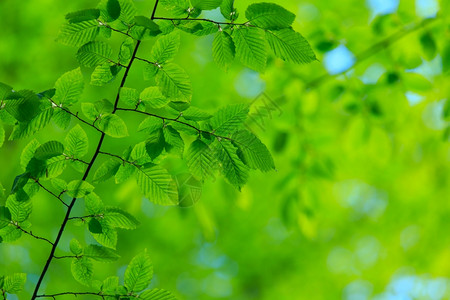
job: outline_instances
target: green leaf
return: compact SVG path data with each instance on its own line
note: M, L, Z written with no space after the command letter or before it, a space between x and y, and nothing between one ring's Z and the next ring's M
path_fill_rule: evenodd
M111 82L115 79L115 75L112 72L112 68L114 68L114 66L110 66L109 62L101 65L99 65L96 67L91 75L91 79L90 84L96 86L103 86Z
M136 106L139 100L139 94L137 90L133 88L123 87L120 90L120 101L121 101L129 105Z
M139 299L146 300L176 300L176 297L170 292L165 290L159 289L150 289L152 290L147 290L143 292L143 293L139 295Z
M437 46L434 38L431 32L427 31L422 34L420 38L420 42L422 47L423 53L424 53L427 60L431 60L436 56L437 50Z
M89 215L99 215L104 213L105 209L105 207L102 201L98 195L93 192L91 192L91 193L85 196L85 202L86 210Z
M13 92L6 96L6 100L3 102L4 108L10 115L20 122L28 122L38 115L41 111L40 107L41 103L39 98L33 91L25 90L21 90L23 91Z
M84 250L84 256L101 262L112 262L118 260L120 257L115 250L105 247L92 244L87 246Z
M45 177L55 179L53 178L57 177L62 174L67 165L67 160L65 156L64 155L60 155L49 159L46 162L46 169L47 167L46 173L47 173Z
M189 1L187 0L160 0L160 3L162 7L169 11L176 16L186 14L188 13L189 5Z
M96 183L100 182L105 181L114 176L117 172L121 164L116 160L115 159L111 159L106 161L96 170L96 171L93 178L93 182Z
M98 128L104 132L108 135L115 138L119 138L128 136L128 132L127 127L124 121L118 116L114 114L107 114L109 115L102 116L102 117L98 122Z
M56 156L62 155L64 151L64 145L61 143L57 141L50 141L45 143L37 148L34 155L37 159L42 160L46 160Z
M70 250L74 255L78 256L82 254L83 250L83 248L79 241L77 239L73 238L70 242Z
M208 113L203 111L196 107L190 106L189 108L183 111L183 118L187 120L197 121L201 121L210 119L212 116Z
M86 102L82 102L84 103L81 103L81 108L83 113L86 117L87 118L92 121L98 118L99 113L97 109L93 103Z
M138 130L144 132L149 135L153 133L157 130L162 128L163 126L163 120L159 118L153 117L147 117L141 122L138 128Z
M105 210L104 216L108 221L110 225L116 228L129 229L127 230L135 229L140 225L139 221L129 213L122 210L118 208L110 207Z
M148 163L138 169L136 181L137 180L138 186L139 186L146 197L151 201L157 204L164 205L178 205L178 193L175 182L168 172L164 169L152 163Z
M97 37L100 28L97 20L90 20L71 24L65 24L63 25L57 38L57 41L64 45L77 47L95 39Z
M246 130L242 130L233 134L232 138L233 140L233 144L238 147L238 155L246 165L253 169L258 169L264 172L269 171L275 168L274 162L272 156L267 148L255 135L250 132Z
M91 233L96 234L102 234L102 226L100 222L95 218L91 218L88 223L88 228Z
M200 140L195 140L188 149L186 156L186 161L189 168L192 174L199 180L204 181L210 178L214 178L214 173L216 162L216 160L212 151L207 144Z
M53 115L52 120L53 121L55 125L64 130L65 130L70 126L71 118L72 116L66 111L68 110L66 107L66 110L60 109L56 110Z
M161 129L150 134L150 135L146 141L145 145L148 156L153 160L157 158L162 152L164 148L165 143L163 130Z
M211 10L216 8L220 6L222 2L222 0L191 0L191 4L194 6L192 7L203 10Z
M151 51L150 60L159 64L162 64L166 62L171 60L175 56L179 49L180 43L180 36L178 32L175 32L170 34L162 36L158 38L153 47Z
M192 96L191 83L188 75L182 68L177 65L172 63L168 63L161 67L158 72L156 77L156 81L162 92L165 96L174 100L189 102Z
M104 280L102 285L101 290L105 294L115 294L117 288L119 284L119 277L115 276L110 276Z
M113 21L119 18L121 11L121 9L120 4L118 0L108 0L107 5L107 12L110 17L110 21Z
M228 20L233 20L237 19L238 16L236 8L234 8L234 0L223 0L223 1L220 7L221 15Z
M20 163L23 170L26 170L26 168L29 162L34 156L34 154L36 150L40 145L40 143L35 139L33 139L26 145L22 151L20 159Z
M249 111L249 106L246 104L240 104L236 105L230 105L220 109L218 112L216 112L210 120L211 127L217 135L225 135L230 134L234 132L240 128L246 119Z
M0 147L2 147L4 143L5 137L5 131L3 127L3 126L0 125Z
M144 251L133 258L127 268L125 272L124 279L124 283L127 288L129 292L139 292L145 289L149 285L151 280L153 276L153 266L150 258L146 251Z
M226 70L228 69L229 65L233 62L235 54L235 46L233 41L230 35L226 31L220 30L215 36L213 43L213 57L215 62L221 67Z
M90 259L86 257L83 257L79 258L75 258L72 260L71 269L72 274L74 278L75 279L80 283L86 286L90 286L93 275L93 265Z
M101 219L97 221L100 223L101 227L102 233L92 233L92 235L97 242L104 246L114 249L116 248L118 238L116 229L112 226L105 220Z
M66 20L70 23L79 23L84 21L95 20L99 18L100 14L100 10L98 9L86 9L78 11L70 13L69 13L65 16Z
M169 125L168 125L164 127L163 131L165 143L165 148L167 152L175 151L176 152L181 156L183 154L184 150L184 142L179 132Z
M311 47L305 38L301 34L296 32L291 28L285 28L285 29L273 31L267 30L266 33L266 37L269 44L276 56L286 61L296 63L298 64L307 63L317 60L315 55Z
M252 27L240 27L233 31L233 40L235 44L236 48L236 55L244 65L257 71L262 72L265 70L267 57L266 44L263 33L264 33L261 29Z
M132 54L134 50L135 44L133 39L131 38L127 38L122 44L120 48L119 57L119 62L122 64L128 64L132 56Z
M0 206L0 229L6 227L11 221L11 217L12 219L11 213L8 207L2 206Z
M11 275L5 276L3 284L3 290L4 290L8 293L12 294L16 294L23 290L24 287L27 279L27 275L24 273L16 273Z
M71 197L76 198L81 198L87 195L92 192L95 189L92 185L85 181L81 180L73 180L68 184L67 188L67 192Z
M70 130L65 139L66 154L72 156L79 158L85 156L88 152L88 139L87 135L78 123L77 125Z
M110 45L103 42L97 41L92 41L87 43L80 48L77 53L77 58L79 62L82 66L90 67L94 67L111 61L112 49Z
M77 102L83 91L84 85L84 79L80 68L75 69L64 74L57 80L55 84L56 92L54 98L53 97L54 102L65 105L71 105Z
M282 29L291 26L295 19L295 15L284 8L276 4L272 3L256 3L249 6L248 7L245 13L246 17L251 24L265 29Z
M133 27L131 27L129 34L134 38L138 40L143 40L143 39L156 36L161 33L161 32L158 25L152 20L147 17L143 16L136 16L134 22L135 20L135 23Z
M170 100L163 95L158 87L154 86L147 88L143 90L140 96L141 101L145 103L147 105L152 108L160 108L165 106L168 104Z
M41 129L45 127L50 121L52 117L53 113L53 108L48 108L43 111L29 122L24 123L20 123L14 126L13 130L8 140L15 140L21 138L27 137L37 132Z
M228 181L231 184L235 186L240 189L248 180L248 168L240 159L237 154L237 148L228 141L219 141L216 150L216 156L217 160L221 163L222 168L221 169L222 173Z

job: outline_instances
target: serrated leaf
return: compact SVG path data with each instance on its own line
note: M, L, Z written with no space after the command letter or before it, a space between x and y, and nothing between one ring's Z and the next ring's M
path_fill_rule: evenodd
M151 201L157 204L164 205L178 205L178 193L175 182L168 172L164 169L152 163L148 163L138 169L136 180L139 186L146 197Z
M82 102L84 103L81 103L81 108L83 113L86 117L87 118L92 121L98 118L99 113L97 109L93 103L86 102Z
M125 272L124 279L124 283L127 288L129 292L139 292L145 289L149 285L151 280L153 276L153 266L150 258L148 254L144 251L133 258L127 268Z
M286 29L272 31L268 30L266 32L266 37L269 44L276 56L286 61L300 64L304 63L308 63L317 60L315 55L311 47L305 38L301 34L296 32L291 28L284 28Z
M272 156L267 148L255 135L250 132L246 130L242 130L233 134L232 139L234 145L238 147L238 155L246 165L253 169L258 169L264 172L269 171L275 169L275 165Z
M219 31L215 36L213 43L213 57L215 62L221 67L226 70L228 69L229 65L233 62L235 54L235 48L234 43L231 37L227 32L223 31Z
M240 104L236 105L230 105L220 109L218 112L216 112L210 120L211 127L217 135L227 135L232 133L239 129L242 125L246 119L249 111L249 106L246 104Z
M220 141L217 146L215 154L217 159L221 164L221 169L222 173L225 177L229 183L235 186L239 189L247 182L248 178L248 168L240 159L237 154L237 148L228 141Z
M189 102L192 96L191 83L188 75L182 68L177 65L172 63L168 63L163 66L159 69L155 79L162 92L166 97L180 101Z
M40 143L35 139L33 139L23 148L20 159L20 163L23 170L26 170L26 168L29 162L34 156L34 154L36 150L40 145Z
M110 225L116 228L129 229L127 230L136 229L140 223L137 219L127 212L124 211L118 208L110 207L105 210L104 216L108 221Z
M84 256L101 262L112 262L117 260L121 257L117 254L117 252L112 249L105 247L97 245L92 245L92 244L87 246L84 250Z
M96 170L96 171L93 178L94 183L105 181L114 176L118 170L121 164L116 160L115 159L111 159L106 161Z
M70 250L74 255L78 256L82 254L83 250L83 248L79 241L77 239L73 238L70 242Z
M48 108L43 111L29 122L19 123L15 125L11 134L8 140L14 140L27 137L35 133L46 126L50 121L52 117L53 113L53 108Z
M144 132L147 134L151 134L155 132L157 130L162 128L163 126L163 120L159 118L153 117L147 117L141 122L138 128L139 131Z
M55 103L66 105L64 106L71 105L77 102L83 91L84 85L84 79L80 68L75 69L64 74L56 81L55 86L56 91L55 95L53 99Z
M37 159L42 160L46 160L56 156L62 155L64 151L64 145L61 143L57 141L49 141L38 147L35 152L34 155Z
M67 160L65 156L64 155L60 155L60 156L53 157L47 160L46 163L46 169L47 167L46 173L46 177L49 178L53 179L58 176L62 174L67 165Z
M131 38L127 38L122 44L120 48L119 57L119 62L122 64L128 64L132 56L132 54L134 50L135 45L134 44L134 40Z
M3 102L4 108L10 115L20 122L28 122L38 115L41 111L41 103L39 98L33 91L27 90L21 90L21 91L10 93Z
M16 294L23 290L24 287L26 282L27 276L25 273L16 273L14 274L5 276L3 284L3 290L11 294Z
M140 96L141 101L145 103L147 105L152 108L160 108L165 106L169 103L170 99L166 98L161 92L159 88L155 86L151 87L149 87L143 90Z
M249 6L246 11L245 14L250 23L256 26L266 29L282 29L291 26L295 19L295 15L284 8L276 4L272 3L256 3Z
M88 153L88 139L87 135L78 123L77 125L70 130L65 139L66 154L71 155L75 157L80 158L84 156Z
M82 284L86 286L90 286L93 275L93 265L91 261L91 260L86 257L82 257L80 258L75 258L72 260L71 269L72 274L74 278L75 279Z
M55 111L53 115L52 120L53 121L55 125L64 130L65 130L70 126L71 118L72 117L66 110L69 110L66 108L67 109L65 110L61 109Z
M264 33L261 29L252 27L240 27L233 31L232 37L236 47L236 55L244 65L257 71L262 72L265 70L267 57L266 44L263 33Z
M99 129L106 133L108 135L115 138L119 138L128 136L128 132L127 127L124 121L118 116L114 114L107 114L109 115L102 116L102 118L97 122Z
M93 192L89 193L91 194L86 195L84 199L85 201L86 210L89 215L99 215L104 213L105 209L105 207L102 201L98 195Z
M119 284L119 277L115 276L110 276L104 280L102 285L101 287L101 291L102 291L106 294L115 294L117 288Z
M158 64L162 64L172 59L178 51L180 44L180 36L178 32L176 32L169 34L165 35L158 38L151 50L150 59L153 62L157 62Z
M107 84L112 82L115 78L115 75L113 74L111 69L114 67L109 64L110 63L104 63L106 64L99 65L96 67L91 75L91 79L90 84L96 86L103 86Z
M150 134L148 138L145 143L146 150L149 157L153 160L157 158L162 152L164 148L165 145L164 136L163 130L161 129Z
M81 198L87 195L92 192L95 189L92 185L85 181L81 180L73 180L68 184L67 189L67 194L74 198Z
M82 66L90 67L94 67L111 61L112 49L110 45L103 42L97 41L92 41L87 43L80 48L77 53L77 58L79 62Z
M189 1L187 0L160 0L160 2L161 6L172 13L176 16L189 13L188 12L189 6Z
M8 207L2 206L0 206L0 229L5 227L10 223L12 216L10 211Z
M135 39L140 40L151 37L156 36L162 32L159 29L159 27L154 21L147 17L143 16L136 16L134 21L134 25L130 30L129 34Z
M152 290L147 290L140 294L139 297L140 299L145 300L176 300L176 297L170 292L165 290L159 289L150 289Z
M129 105L136 106L139 100L139 94L137 90L133 88L123 87L120 90L120 101L121 101Z
M198 9L205 10L211 10L216 8L220 6L222 2L222 0L191 0L191 3L193 7Z
M112 226L105 220L101 219L97 221L100 223L101 227L101 233L92 233L92 235L97 242L104 246L114 249L116 249L117 241L118 238L116 229Z
M88 21L84 21L72 24L65 24L63 25L57 38L57 41L64 45L77 47L95 39L99 33L99 23L95 20L90 20Z
M200 140L195 140L188 149L186 156L186 161L189 168L192 174L199 180L204 181L210 178L214 178L214 173L216 162L216 160L212 151L207 144Z
M165 148L167 152L175 151L176 152L181 156L184 151L184 142L179 132L169 125L168 125L163 128L164 139L165 141Z
M220 4L220 9L222 16L228 20L233 20L237 19L238 16L237 11L234 7L234 0L223 0L221 6Z

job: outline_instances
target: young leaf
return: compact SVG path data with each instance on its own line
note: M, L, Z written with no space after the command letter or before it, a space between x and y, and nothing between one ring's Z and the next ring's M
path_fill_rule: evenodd
M110 248L115 249L117 244L117 233L116 229L103 219L98 220L98 221L101 227L101 233L94 233L91 231L92 235L96 241L102 245Z
M229 65L233 62L235 54L235 46L233 41L230 35L226 31L220 30L215 36L213 43L213 57L216 63L221 67L226 70L228 69Z
M37 159L42 160L46 160L56 156L62 155L64 151L64 147L63 144L57 141L50 141L46 143L37 148L34 155Z
M162 128L163 126L163 120L159 118L151 117L147 117L147 118L143 120L140 124L138 128L138 130L144 132L149 135L153 133L157 130Z
M167 152L175 151L176 152L180 154L180 156L183 154L184 150L184 142L179 132L172 127L172 126L169 125L164 127L163 131L165 143L165 148Z
M186 14L188 13L189 5L189 1L187 0L160 0L161 6L165 8L165 9L169 11L176 16Z
M133 88L122 87L120 90L120 101L121 101L129 105L136 106L139 100L139 94L137 90Z
M86 257L83 257L79 258L75 258L72 260L71 269L72 274L74 278L75 279L82 284L86 286L90 286L93 274L93 266L91 260Z
M8 207L2 206L0 206L0 229L6 227L11 221L11 217L12 219L11 213Z
M236 105L230 105L220 109L218 112L216 112L210 120L211 127L217 135L225 135L230 134L236 131L243 124L247 117L249 110L249 106L246 104L240 104Z
M132 229L136 229L137 227L140 223L130 214L118 208L115 208L111 207L106 209L104 216L109 222L113 227L131 230Z
M115 159L111 159L106 161L96 170L96 171L93 178L94 183L105 181L114 176L118 170L121 164L116 160Z
M127 268L125 272L124 279L124 283L127 288L129 292L139 292L145 289L149 285L151 280L153 276L153 266L150 258L146 251L144 251L133 258Z
M192 94L191 87L191 83L188 75L182 68L177 65L172 63L168 63L161 67L158 72L156 77L156 81L162 92L165 96L172 99L186 102L190 102Z
M276 4L272 3L256 3L249 6L246 11L245 14L250 23L256 26L266 29L282 29L291 26L295 19L295 15L284 8Z
M101 64L106 63L111 61L112 51L111 46L103 42L97 41L92 41L87 43L80 48L77 53L77 58L79 62L82 66L90 67L94 67Z
M67 188L67 192L71 197L76 198L81 198L87 195L92 192L95 189L92 185L85 181L81 180L73 180L68 184Z
M219 141L216 150L216 154L217 160L221 163L222 167L222 172L226 179L233 185L240 189L248 180L248 168L240 159L237 154L237 149L228 141Z
M35 117L29 122L21 123L20 122L14 126L13 130L8 140L14 140L27 137L35 133L46 126L50 121L52 117L53 113L53 109L51 108L46 109L39 114Z
M61 109L55 111L53 115L52 120L53 121L55 125L64 130L65 130L70 126L71 118L72 116L67 112L68 110L68 108L66 108L66 111Z
M149 87L143 90L140 96L141 101L145 103L147 105L152 108L160 108L166 106L169 102L170 100L163 95L158 87L154 86L153 87Z
M77 256L82 254L83 250L83 248L79 241L77 239L73 238L70 242L70 250L73 254Z
M145 145L148 156L153 160L157 158L162 152L164 148L165 143L163 130L161 129L150 134L150 135L146 141Z
M20 164L23 170L25 170L29 162L34 156L34 154L36 150L40 145L40 143L35 139L33 139L26 145L22 151L20 159Z
M232 137L234 145L238 147L238 155L246 165L253 169L258 169L264 172L269 171L275 168L274 162L272 156L267 148L255 135L250 132L246 130L240 130L242 131L235 132Z
M129 35L130 34L134 39L141 40L142 40L146 38L156 36L162 32L159 30L159 26L152 20L147 17L143 16L136 16L134 21L135 23L133 27L131 27Z
M222 4L220 5L220 9L222 16L228 20L233 20L237 19L238 16L237 11L234 7L234 0L223 0Z
M55 84L56 92L54 98L53 97L54 102L65 105L71 105L77 102L82 93L84 86L84 80L80 68L75 69L64 74L57 80Z
M103 86L113 81L115 77L112 71L113 66L109 66L111 65L108 63L104 63L106 64L99 65L95 68L94 72L91 75L91 79L90 84L96 86Z
M54 179L53 178L57 177L62 174L62 173L66 167L67 163L67 159L64 155L60 155L60 156L53 157L47 160L46 163L46 177Z
M72 156L79 158L85 156L88 152L88 139L87 135L78 123L77 125L70 130L65 139L65 144L66 148L65 150L67 155Z
M93 120L97 119L98 115L100 114L99 112L93 103L86 102L82 102L84 103L81 103L81 108L83 113L89 120Z
M214 178L214 171L216 163L212 150L203 141L199 140L195 140L188 149L186 156L186 161L189 168L192 174L199 180L204 181L209 178Z
M178 193L175 181L166 170L152 163L147 163L138 170L136 179L139 186L143 192L146 197L151 201L157 204L164 205L178 205Z
M84 250L84 256L101 262L112 262L117 260L121 257L117 254L117 252L112 249L105 247L91 244L87 246Z
M222 0L191 0L191 4L194 6L192 7L203 10L211 10L216 8L220 6L222 2Z
M97 122L99 129L103 131L108 135L115 138L119 138L128 136L128 132L127 127L124 121L118 116L114 114L107 114L109 115L102 116L102 118Z
M132 55L134 48L134 40L131 38L127 38L122 44L120 48L119 57L119 62L122 64L128 64L132 56Z
M277 57L287 61L300 64L304 63L308 63L317 60L315 55L312 49L307 41L301 34L296 32L291 28L285 28L285 29L273 31L267 30L266 33L266 38L271 48Z
M96 215L103 214L105 210L105 207L102 201L98 195L92 192L91 193L85 196L85 202L86 210L89 215Z
M258 28L250 27L240 27L233 31L233 40L235 44L236 48L236 55L240 60L243 64L257 71L262 72L265 70L267 57L266 44L262 30Z
M3 102L4 108L10 115L20 122L28 122L38 115L40 112L40 105L41 105L39 97L32 91L26 90L21 90L23 91L14 92L7 95L5 101Z
M0 147L2 147L5 139L5 131L3 127L3 126L0 125Z
M88 223L88 228L91 233L96 234L102 234L102 232L103 232L101 223L95 218L91 218Z
M176 32L160 37L155 43L151 51L150 60L159 64L162 64L172 59L178 51L180 44L180 36L178 32Z
M11 275L5 276L2 289L7 293L14 294L16 294L23 290L24 286L26 282L27 276L25 273L16 273Z
M154 288L156 289L147 290L140 294L139 297L140 299L145 300L176 300L176 298L171 292L164 290Z
M100 28L97 20L91 20L70 24L66 24L62 27L58 36L57 41L65 45L77 47L95 39L99 33Z

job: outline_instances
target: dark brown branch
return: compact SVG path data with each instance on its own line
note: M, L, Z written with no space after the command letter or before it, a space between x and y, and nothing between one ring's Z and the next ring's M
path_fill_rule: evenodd
M59 194L61 195L57 195L48 189L39 182L39 180L35 179L33 179L41 188L57 199L64 205L67 207L69 206L68 204L64 202L61 198L62 193Z
M54 298L59 296L72 295L76 297L79 295L88 295L102 297L102 298L107 297L116 297L116 295L111 295L103 294L100 292L97 293L93 292L61 292L63 293L51 294L36 295L35 298Z
M221 25L238 26L242 26L257 27L253 25L252 26L249 22L241 23L223 22L215 21L210 19L200 18L176 18L158 17L153 18L156 20L161 20L180 21L197 21L213 23L217 25Z
M54 245L51 241L46 238L41 237L36 235L31 232L33 231L28 231L24 229L16 222L12 221L11 224L15 226L16 228L20 230L26 234L31 236L35 238L36 239L45 241L50 244L53 245Z

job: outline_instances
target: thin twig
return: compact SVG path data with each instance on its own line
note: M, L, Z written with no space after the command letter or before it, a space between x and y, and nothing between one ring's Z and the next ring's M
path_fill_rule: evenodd
M51 195L57 199L64 205L67 207L69 206L68 204L64 202L61 198L62 193L59 195L57 195L48 189L43 185L38 181L40 180L34 179L33 179L39 186Z
M98 153L105 155L117 158L121 160L125 163L131 164L132 165L136 165L135 162L132 162L125 159L118 155L106 152L101 151Z
M93 215L81 216L71 217L67 219L70 220L77 220L77 219L85 221L84 220L84 219L91 218L102 218L105 216L102 214L98 214L100 215Z
M113 295L101 294L101 292L96 293L94 292L61 292L63 293L51 294L47 294L33 296L36 298L54 298L59 296L72 295L76 297L79 295L87 295L103 297L116 297L116 295Z
M176 18L160 17L156 17L153 19L160 20L169 20L173 22L174 21L197 21L213 23L219 25L241 26L257 27L253 25L252 26L249 22L241 23L223 22L215 21L210 19L200 18L190 18L192 19L186 18Z
M12 222L10 223L16 227L16 228L20 230L26 234L27 234L35 238L36 239L45 241L50 244L53 245L54 245L51 241L46 238L41 237L33 234L32 231L28 231L24 229L16 222Z

